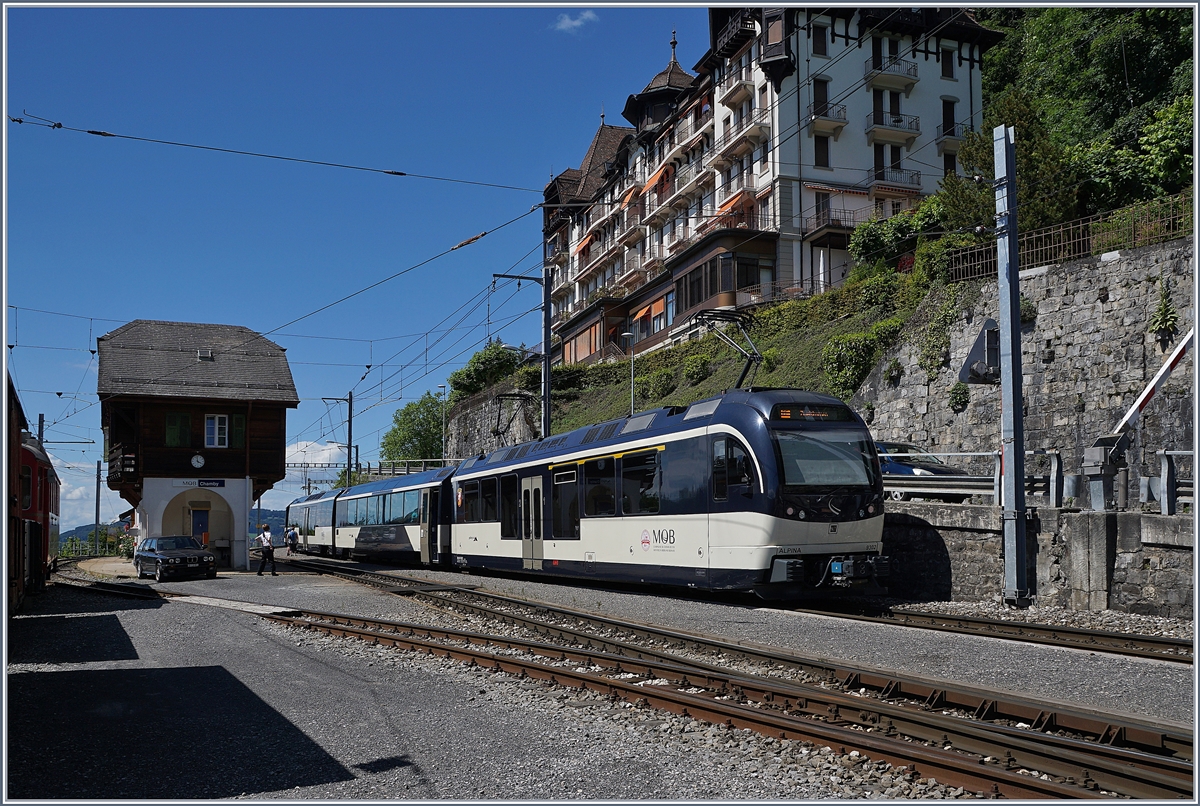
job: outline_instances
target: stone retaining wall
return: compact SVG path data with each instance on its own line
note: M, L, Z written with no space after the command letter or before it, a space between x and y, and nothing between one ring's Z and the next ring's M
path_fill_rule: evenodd
M1147 330L1147 321L1159 303L1159 276L1169 279L1170 298L1179 317L1179 338L1194 325L1194 246L1192 237L1053 266L1023 268L1019 281L1020 293L1037 307L1037 319L1021 327L1021 351L1026 449L1057 449L1062 452L1065 474L1078 474L1084 448L1111 431L1164 361L1174 344L1161 345ZM1000 386L972 385L966 410L954 413L949 404L949 394L986 318L998 319L997 283L987 282L950 329L949 359L932 379L917 365L926 326L915 327L879 362L851 403L861 412L871 412L871 428L877 439L911 442L935 452L994 451L1000 444ZM1192 386L1194 367L1191 350L1136 424L1128 454L1131 497L1136 504L1140 477L1160 475L1157 450L1191 450L1193 437ZM888 381L885 370L894 358L905 370L898 383ZM1191 478L1191 462L1186 462L1179 475ZM914 321L928 320L931 310L919 312ZM990 466L977 472L991 473Z
M1133 512L1093 512L1038 507L1027 522L1027 582L1038 603L1080 610L1110 609L1138 614L1193 618L1193 517L1165 516ZM891 593L904 599L1001 602L1004 584L1003 536L999 510L989 506L910 503L888 504L882 548L892 559Z

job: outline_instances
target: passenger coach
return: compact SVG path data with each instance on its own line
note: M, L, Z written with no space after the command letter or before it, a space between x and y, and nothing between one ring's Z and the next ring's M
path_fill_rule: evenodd
M304 550L372 556L417 556L429 564L720 590L751 590L770 599L851 588L863 592L879 592L888 572L887 558L880 555L883 518L883 488L878 457L865 423L839 399L796 390L735 390L688 406L660 408L472 458L453 468L391 479L300 499L288 509L288 523L300 530Z

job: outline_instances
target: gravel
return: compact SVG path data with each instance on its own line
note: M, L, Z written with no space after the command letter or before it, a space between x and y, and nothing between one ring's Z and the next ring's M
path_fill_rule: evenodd
M862 758L803 743L781 741L613 701L598 695L535 683L437 658L310 634L234 610L175 602L131 602L54 586L11 620L9 652L9 759L9 798L496 799L628 799L743 800L955 798L975 796ZM1192 725L1191 667L882 625L849 624L836 619L733 604L499 578L421 571L422 575L581 608L602 607L615 616L787 647L818 657L1007 689L1075 704ZM324 577L284 572L278 577L223 572L219 579L168 583L155 587L235 600L463 627L463 623L403 597ZM1145 623L1121 614L1092 614L1106 624L1127 624L1144 633ZM986 605L969 612L996 618ZM1181 631L1185 623L1161 625Z

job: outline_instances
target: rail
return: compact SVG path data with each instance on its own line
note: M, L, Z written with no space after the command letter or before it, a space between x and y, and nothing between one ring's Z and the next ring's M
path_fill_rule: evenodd
M998 504L1002 501L1001 453L997 451L990 452L888 453L887 457L910 457L918 459L925 457L992 457L992 475L916 475L884 474L884 493L899 493L904 495L931 496L946 498L965 498L978 495L989 496ZM1057 508L1063 505L1064 478L1061 454L1058 450L1038 450L1025 451L1026 456L1043 457L1048 466L1046 473L1025 475L1025 489L1027 494L1047 497L1049 506Z
M1025 233L1019 236L1018 263L1023 269L1057 264L1123 248L1134 248L1183 237L1192 233L1194 191L1190 188L1174 196L1151 201ZM955 282L977 278L996 277L996 246L993 242L950 252L948 256L951 280Z

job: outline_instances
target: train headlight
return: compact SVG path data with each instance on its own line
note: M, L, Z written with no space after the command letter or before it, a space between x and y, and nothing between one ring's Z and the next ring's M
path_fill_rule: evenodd
M868 514L874 515L873 514L875 513L876 509L875 504L873 503L868 505L867 510Z
M806 518L806 513L804 509L800 509L797 514L797 517L802 520Z

